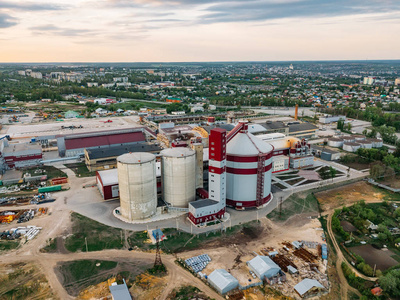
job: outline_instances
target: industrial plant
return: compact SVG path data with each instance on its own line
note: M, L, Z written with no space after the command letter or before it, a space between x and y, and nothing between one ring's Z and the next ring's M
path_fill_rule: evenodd
M226 207L242 210L260 208L269 204L273 197L271 189L272 173L313 166L314 158L307 140L276 133L255 135L250 133L248 121L239 121L236 125L228 124L215 124L215 118L209 118L206 126L193 128L187 125L176 126L170 123L161 123L159 127L160 145L165 149L158 153L140 152L130 152L117 157L117 169L98 171L96 178L99 189L105 200L119 198L120 206L113 212L117 217L127 222L149 222L170 217L169 212L185 213L192 224L200 226L212 221L227 219Z

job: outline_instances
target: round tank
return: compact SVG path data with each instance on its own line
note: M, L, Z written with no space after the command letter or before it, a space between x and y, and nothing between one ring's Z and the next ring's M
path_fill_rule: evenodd
M152 216L156 213L157 203L156 176L156 156L150 153L128 153L118 157L117 160L119 186L120 202L120 210L122 217L129 221L146 219Z
M271 187L272 165L272 155L273 147L269 144L256 137L244 130L236 135L227 145L227 197L226 201L227 205L238 209L242 209L261 206L267 203L271 200ZM263 179L263 185L261 201L257 201L258 169L260 154L265 160L263 167L262 165Z
M357 143L359 143L363 149L364 148L371 149L372 147L372 142L365 140L361 140L363 141L357 141Z
M364 141L366 139L365 136L361 135L354 135L352 136L355 140L355 142Z
M355 138L350 136L346 136L342 138L345 144L346 143L353 143L355 142Z
M344 142L343 139L339 138L332 138L328 139L328 146L339 148L342 147Z
M379 148L383 146L383 141L380 139L372 138L370 138L366 140L372 143L372 147L375 148Z
M350 152L355 152L362 146L358 143L350 142L346 143L346 141L343 145L343 150Z
M170 148L159 152L162 157L162 185L164 201L175 207L187 208L189 203L196 200L196 191L195 180L196 176L195 171L196 162L195 155L195 151L188 148Z

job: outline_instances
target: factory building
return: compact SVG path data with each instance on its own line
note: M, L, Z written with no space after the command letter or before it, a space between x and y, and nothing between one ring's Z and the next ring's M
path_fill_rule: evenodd
M337 122L340 120L346 121L346 116L340 115L335 116L331 115L324 115L326 116L319 117L319 122L323 124L327 124Z
M2 151L2 159L4 159L4 166L9 169L16 168L21 168L35 166L39 165L41 163L43 155L42 154L42 148L40 144L21 143L15 144L9 144L6 142Z
M111 169L113 170L104 171L100 171L96 172L96 183L99 190L104 200L108 200L118 198L119 196L118 172L118 170L116 169Z
M265 123L253 124L249 124L249 132L255 135L261 134L265 134L280 133L286 136L291 136L296 137L300 139L308 139L314 137L318 128L318 127L313 124L305 122L295 121L291 122L273 121L266 121ZM260 125L265 129L265 130L260 129Z
M147 152L152 153L157 155L162 149L158 144L145 142L138 142L138 143L123 145L113 145L106 147L101 147L84 149L85 159L85 163L89 171L94 171L112 169L117 167L117 157L126 153L137 152Z
M272 134L260 135L256 137L269 144L273 147L272 160L272 173L275 173L289 170L291 168L297 168L295 169L311 166L313 166L314 160L310 147L305 140L301 140L297 138L285 135L281 133L274 133Z
M146 141L145 132L148 132L143 128L128 128L130 129L125 129L105 131L93 132L77 134L73 134L61 136L57 136L57 143L59 154L62 157L66 156L69 157L81 155L84 155L84 149L104 147L108 147L112 145L126 145Z

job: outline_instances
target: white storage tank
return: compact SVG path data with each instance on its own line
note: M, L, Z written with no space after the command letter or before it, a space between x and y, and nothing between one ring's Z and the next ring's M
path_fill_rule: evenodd
M375 148L381 148L383 145L383 141L380 139L372 138L370 138L366 140L372 142L372 147Z
M372 147L372 142L367 140L360 140L362 141L358 141L356 142L360 144L362 148L371 149Z
M179 147L175 148L166 149L160 152L162 159L162 186L164 201L175 207L187 208L189 203L196 200L196 185L195 178L196 180L195 168L196 164L195 151L188 148L183 148Z
M350 142L345 143L343 145L343 150L350 152L355 152L362 146L358 143Z
M226 201L227 205L239 209L243 209L262 206L268 203L271 199L272 153L274 147L267 143L247 132L247 130L242 130L233 138L228 142L227 149L227 166L226 170L227 176L227 197ZM258 182L262 177L258 176L259 156L263 156L265 160L261 170L263 177L263 181ZM257 188L259 183L261 183L260 188L260 198L258 198L258 192Z
M154 215L155 215L157 206L156 173L156 158L154 154L137 152L135 153L129 153L122 155L117 158L118 175L120 199L120 210L122 217L129 221L146 219Z
M355 142L355 138L350 136L344 136L346 137L342 137L342 138L345 144L346 143L353 143Z
M355 142L362 141L363 141L367 138L363 135L354 135L352 136L355 140Z
M339 148L342 147L344 142L343 139L339 138L332 138L328 139L328 146Z

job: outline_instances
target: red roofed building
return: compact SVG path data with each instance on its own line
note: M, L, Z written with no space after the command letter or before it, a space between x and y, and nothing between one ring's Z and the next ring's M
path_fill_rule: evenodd
M57 137L57 143L59 151L59 155L62 157L66 156L70 157L84 154L84 149L107 147L113 145L121 145L144 142L146 139L144 132L144 128L128 128L130 129L112 130L108 131L94 132L79 134L74 134Z

